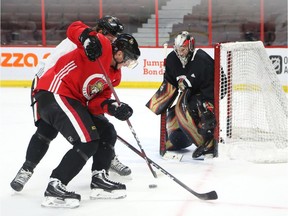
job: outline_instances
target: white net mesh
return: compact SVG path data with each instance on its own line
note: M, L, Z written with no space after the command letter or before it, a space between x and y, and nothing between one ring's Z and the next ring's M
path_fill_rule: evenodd
M263 163L271 163L288 162L288 100L277 77L276 73L262 43L263 42L235 42L220 45L220 64L227 78L227 82L220 82L219 90L219 94L226 97L219 101L219 157L226 156L232 159L240 159Z

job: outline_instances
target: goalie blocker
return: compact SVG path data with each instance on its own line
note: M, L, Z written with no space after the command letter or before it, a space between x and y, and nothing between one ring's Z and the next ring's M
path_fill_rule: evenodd
M179 93L173 85L164 80L160 87L146 105L149 109L157 115L167 112L166 123L165 125L161 124L161 133L165 133L166 138L165 143L160 143L160 146L164 144L165 150L179 150L195 144L197 148L193 154L193 158L196 158L204 154L213 154L213 156L217 156L215 149L215 141L213 138L214 128L216 125L215 117L213 111L213 104L204 101L204 107L199 97L195 96L191 96L190 91L188 90L183 91L180 95L175 106L170 107ZM161 146L160 149L160 153L163 157L161 153Z

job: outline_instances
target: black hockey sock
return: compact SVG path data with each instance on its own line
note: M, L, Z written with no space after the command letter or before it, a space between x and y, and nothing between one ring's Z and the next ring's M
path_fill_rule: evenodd
M107 170L110 168L111 162L111 161L115 156L114 148L111 146L102 146L100 145L96 154L93 155L92 171L96 170L100 170L104 169Z
M96 153L98 146L98 142L94 141L93 141L89 143L82 143L78 145L74 146L74 148L68 151L64 156L62 160L56 169L54 169L51 175L51 178L56 178L60 180L64 185L67 185L81 170L86 163L86 162L90 157Z
M33 171L33 170L36 166L39 163L46 153L49 147L49 142L47 145L47 142L40 138L39 137L37 134L34 134L31 139L28 146L26 154L26 161L23 166L24 167L25 165L28 169L29 168L29 171ZM30 165L33 164L33 166ZM31 169L32 167L32 170L30 170ZM26 163L27 162L29 163Z
M54 169L51 175L51 178L56 178L60 180L64 185L67 185L80 171L83 167L85 165L86 161L75 149L71 149L65 154L62 160L56 169Z
M27 171L33 172L35 167L36 167L37 164L33 163L34 162L28 161L26 160L23 165L22 168Z

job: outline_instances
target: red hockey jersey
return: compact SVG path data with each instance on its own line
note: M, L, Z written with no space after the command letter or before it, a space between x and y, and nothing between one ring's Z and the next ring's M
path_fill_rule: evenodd
M79 41L78 48L59 58L55 65L46 72L39 80L34 92L41 90L45 90L80 101L85 107L88 101L96 100L98 94L104 97L110 98L111 92L108 86L101 67L99 64L100 61L107 74L114 80L113 74L110 73L110 65L112 57L112 50L110 42L106 37L101 34L97 34L102 46L102 55L94 62L89 61L80 42ZM104 111L97 110L102 106L99 107L100 101L95 103L95 107L89 106L89 109L92 114L96 114ZM108 87L108 92L104 93L104 92ZM68 38L69 36L69 32L67 32Z

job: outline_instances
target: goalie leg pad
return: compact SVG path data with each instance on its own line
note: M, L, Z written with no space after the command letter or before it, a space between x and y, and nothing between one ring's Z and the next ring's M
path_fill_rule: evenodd
M187 147L191 145L192 143L190 140L183 132L179 127L178 121L175 115L175 107L173 107L168 110L166 128L167 128L168 140L166 143L166 149L169 150L179 150Z
M191 116L187 107L187 98L189 95L189 90L185 90L180 96L175 107L175 114L177 118L179 126L179 127L189 140L197 146L198 146L204 143L204 141L203 136L198 133L197 120L194 120L193 116Z
M188 138L179 127L178 129L174 131L169 135L169 139L166 144L167 151L168 150L179 150L185 148L186 148L192 145L192 144ZM170 143L170 148L169 145L169 141ZM172 143L172 147L171 145Z

